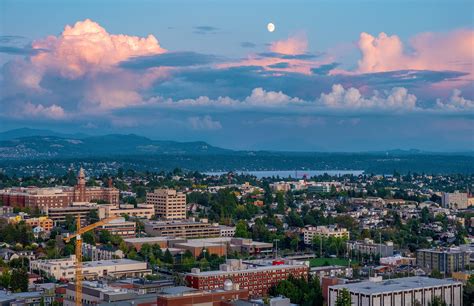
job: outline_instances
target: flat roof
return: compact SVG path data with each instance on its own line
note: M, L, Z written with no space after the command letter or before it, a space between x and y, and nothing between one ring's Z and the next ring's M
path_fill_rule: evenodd
M160 241L166 241L171 239L175 239L176 237L165 236L162 236L158 237L149 237L131 238L125 238L124 240L125 242L134 243L142 243Z
M199 277L200 276L204 276L225 275L237 273L250 273L254 272L271 270L278 269L276 270L287 269L299 268L303 267L307 268L309 267L303 264L290 265L286 264L284 265L272 265L264 266L250 267L245 269L226 271L219 270L211 271L207 271L196 273L188 273L185 275L195 276Z
M414 276L416 277L409 277L393 279L375 282L368 281L356 283L343 284L339 285L330 286L329 289L341 289L345 288L352 292L367 294L375 294L387 292L400 291L404 291L429 287L439 286L446 285L461 284L461 282L456 281L449 279L438 279L434 278L424 277Z
M83 268L90 267L105 266L124 265L141 263L145 263L146 265L146 262L128 259L113 259L111 260L91 261L87 261L82 263Z

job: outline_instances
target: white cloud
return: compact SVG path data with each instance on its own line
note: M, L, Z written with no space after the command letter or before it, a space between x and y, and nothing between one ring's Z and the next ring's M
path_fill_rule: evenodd
M222 128L222 126L220 122L212 119L212 117L208 115L201 117L197 116L188 118L188 121L192 129L197 130L217 130Z
M29 102L24 105L23 109L22 114L27 116L30 117L43 117L53 119L62 119L66 116L64 109L60 106L54 104L50 106L43 106L42 104L38 104L36 105Z
M441 99L437 99L436 106L441 109L450 110L474 110L474 101L472 100L467 99L461 96L462 92L458 89L454 89L452 94L448 101L442 101Z
M336 84L332 86L332 91L326 94L322 93L319 100L319 103L329 108L350 109L398 109L413 110L417 108L416 103L417 99L415 95L409 94L406 88L398 87L394 88L389 92L381 96L379 92L375 91L373 95L369 97L363 97L359 90L353 87L346 89L341 84Z

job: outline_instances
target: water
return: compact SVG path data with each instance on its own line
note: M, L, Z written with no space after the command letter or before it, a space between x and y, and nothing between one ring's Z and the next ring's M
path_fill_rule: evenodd
M310 177L314 176L327 174L333 176L351 175L357 176L362 174L365 172L362 170L271 170L267 171L233 171L240 174L247 174L255 176L258 178L270 177L274 176L274 177L278 176L282 178L292 177L293 178L303 178L303 176ZM228 172L206 172L205 175L220 175L225 174Z

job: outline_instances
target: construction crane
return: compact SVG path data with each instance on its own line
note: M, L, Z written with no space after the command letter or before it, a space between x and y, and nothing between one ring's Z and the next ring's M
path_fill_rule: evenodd
M85 233L109 222L116 219L121 218L116 216L103 219L95 223L88 225L84 227L81 227L81 219L79 214L76 220L76 233L63 238L67 244L73 239L76 238L75 247L76 264L75 271L75 289L76 293L75 306L82 306L82 282L83 278L82 271L82 239L81 235Z

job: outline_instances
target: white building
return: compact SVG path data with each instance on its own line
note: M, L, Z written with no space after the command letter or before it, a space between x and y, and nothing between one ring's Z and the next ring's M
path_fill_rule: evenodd
M468 205L468 194L466 193L455 192L453 193L447 193L443 192L442 195L442 206L446 208L467 209Z
M316 227L308 226L303 229L304 243L308 245L312 245L313 238L317 236L325 238L333 237L334 238L340 238L349 239L349 233L347 229L334 226L318 226Z
M156 216L163 219L170 220L178 220L186 218L186 195L173 189L157 189L152 192L147 193L146 198L146 203L154 206Z
M220 237L234 237L236 229L236 227L233 227L221 225L219 226L220 232Z
M152 272L147 266L147 263L128 259L115 259L113 260L107 260L82 262L83 278L92 280L99 279L106 277L116 278L125 276L128 277L142 277ZM71 255L69 258L41 260L30 261L30 269L38 272L41 276L53 277L57 280L63 279L70 280L75 280L75 273L76 259L75 255Z
M454 306L462 305L462 283L448 279L438 279L418 276L416 277L409 277L379 281L368 281L330 286L328 289L328 306L335 306L338 294L341 290L346 289L350 292L352 305L365 306L414 306L417 301L423 306L428 306L435 296L441 298L447 305Z

